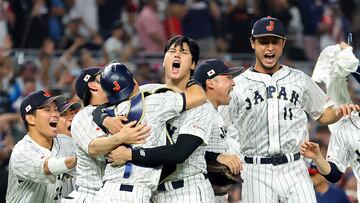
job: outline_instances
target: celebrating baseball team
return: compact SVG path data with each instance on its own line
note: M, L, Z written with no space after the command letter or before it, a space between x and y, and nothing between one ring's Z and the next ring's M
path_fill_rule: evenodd
M129 67L120 61L112 61L102 67L85 67L76 79L75 90L83 104L70 102L62 95L53 95L45 90L38 90L27 95L20 105L20 111L27 133L14 147L9 164L9 174L6 202L82 202L165 203L226 203L229 192L238 185L242 185L242 203L317 203L314 187L308 172L308 163L311 159L321 175L331 182L338 182L348 166L352 167L356 178L360 181L360 118L358 113L360 106L352 103L347 88L346 77L358 67L359 61L352 53L352 47L346 43L330 46L328 51L340 56L341 65L321 54L312 77L294 68L279 63L286 43L285 28L278 18L265 17L255 22L249 39L256 58L255 64L245 70L241 67L230 67L221 59L206 59L199 62L200 49L196 41L181 35L173 37L165 45L162 64L165 75L165 84L148 84L140 87ZM321 156L319 144L309 141L308 117L324 125L329 125L332 134L326 157ZM326 93L315 83L323 81L326 85ZM321 63L329 64L333 62L325 68Z

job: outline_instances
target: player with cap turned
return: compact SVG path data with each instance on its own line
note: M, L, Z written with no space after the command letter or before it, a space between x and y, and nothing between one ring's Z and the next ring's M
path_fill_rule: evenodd
M307 74L295 69L279 63L286 42L285 29L278 19L270 17L265 17L257 21L253 27L250 39L251 45L255 52L256 61L254 65L238 76L234 78L235 83L229 105L224 107L220 112L226 124L232 124L237 131L237 137L240 147L240 152L244 160L244 168L241 175L244 180L242 191L243 202L247 203L268 202L316 202L315 193L304 161L301 157L299 152L302 142L308 139L307 122L307 114L313 119L324 125L336 122L344 115L349 114L360 107L353 105L342 105L337 108L333 108L333 102Z
M9 166L9 174L8 187L6 201L9 202L52 202L45 199L48 184L53 184L56 178L56 176L67 172L74 168L76 164L76 156L58 158L53 154L57 154L60 147L65 145L61 140L56 138L57 132L57 125L60 116L56 105L64 102L65 98L61 96L52 97L47 91L40 90L32 93L25 97L20 107L21 115L28 133L15 146L11 155Z

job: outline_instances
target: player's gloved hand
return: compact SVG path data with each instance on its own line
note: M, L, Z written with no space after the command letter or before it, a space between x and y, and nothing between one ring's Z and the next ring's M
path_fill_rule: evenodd
M344 104L340 105L337 109L336 107L335 112L336 116L341 118L342 117L345 115L346 115L350 116L353 111L358 111L360 110L360 106L359 105L351 104Z
M145 139L150 135L150 127L145 125L146 124L140 124L135 127L134 127L137 121L133 121L123 126L121 130L117 133L113 135L113 137L123 144L141 144L145 143Z
M130 148L120 145L109 153L107 159L108 159L108 163L109 161L113 167L118 166L123 166L127 161L131 160L132 153Z
M125 116L121 116L111 117L109 116L105 118L103 122L104 127L106 127L110 134L114 135L115 134L119 132L120 132L124 125L123 123L127 121L127 118Z
M300 147L300 154L307 158L309 158L315 161L322 157L320 149L319 144L313 142L307 141L305 141Z
M242 169L242 165L241 161L237 155L231 154L221 154L217 157L216 161L227 166L230 169L231 173L235 174L235 175L239 174Z

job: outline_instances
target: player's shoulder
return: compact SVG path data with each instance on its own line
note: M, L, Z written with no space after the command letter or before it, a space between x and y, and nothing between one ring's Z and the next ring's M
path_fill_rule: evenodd
M89 105L83 108L78 112L75 115L73 119L73 123L75 120L75 122L79 120L85 119L87 118L92 119L92 113L96 107L91 105Z
M74 141L72 137L62 134L58 134L54 140L56 140L60 143L73 143Z
M283 71L287 71L289 74L296 75L308 78L309 78L311 77L304 72L303 71L290 66L284 65L282 65Z
M197 114L202 112L203 113L209 113L209 114L213 112L214 108L214 107L211 102L207 100L208 101L203 104L198 106L187 110L185 112L189 114Z
M154 84L146 84L139 86L140 91L145 92L153 92L154 90L160 88L158 87L163 87L164 85L165 84L160 84L156 83Z
M17 142L12 151L12 156L15 156L20 154L25 155L23 154L28 155L29 153L30 152L36 151L40 151L42 150L40 146L33 140L31 138L29 135L25 135L21 140Z

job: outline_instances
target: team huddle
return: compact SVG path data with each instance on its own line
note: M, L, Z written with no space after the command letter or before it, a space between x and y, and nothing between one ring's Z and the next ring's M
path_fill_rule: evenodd
M155 202L227 203L227 194L238 180L229 184L227 175L210 172L210 164L216 163L226 168L226 174L242 175L242 202L316 202L315 193L303 157L314 159L321 173L327 178L337 181L346 166L346 160L353 164L352 155L337 156L329 150L328 161L322 159L317 145L308 141L307 115L325 125L336 123L344 116L360 109L357 105L331 100L312 79L303 72L279 63L286 40L283 25L277 18L265 17L254 24L250 40L256 56L256 64L243 72L241 67L229 67L219 59L205 60L198 65L200 48L195 41L184 36L176 36L170 39L164 49L163 65L166 83L139 86L132 73L124 64L114 61L102 67L86 67L77 78L75 86L76 94L82 100L83 109L79 103L70 103L62 96L53 96L43 90L31 93L23 100L20 110L28 134L15 146L10 159L8 188L6 202L119 202L140 203ZM342 131L343 135L337 135L334 139L345 139L348 135ZM339 141L329 144L337 150ZM359 173L358 163L351 166ZM358 131L350 136L357 140ZM349 123L354 121L343 119L341 123ZM347 152L348 144L342 144ZM359 116L353 116L356 123ZM351 149L358 146L350 145Z

